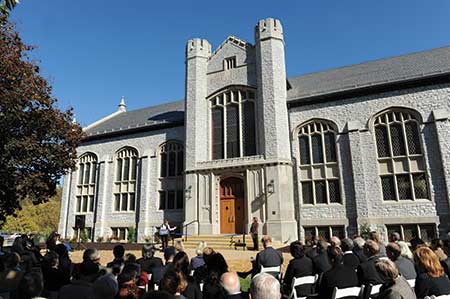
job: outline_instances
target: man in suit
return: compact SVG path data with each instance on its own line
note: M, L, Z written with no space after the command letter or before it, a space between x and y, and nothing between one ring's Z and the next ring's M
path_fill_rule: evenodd
M353 253L357 256L360 262L361 263L367 261L367 257L364 253L363 246L364 248L365 241L364 239L358 236L353 239L354 246L353 249Z
M262 242L264 247L264 250L258 253L255 260L253 270L253 276L257 274L261 271L261 266L266 268L271 267L277 267L283 265L283 256L281 251L277 250L272 247L272 238L267 235L262 238ZM275 276L280 273L271 273Z
M253 250L258 251L259 251L259 247L258 232L259 222L258 224L258 219L257 217L253 217L253 221L250 228L250 234L252 238L253 242Z
M318 289L318 294L320 299L327 299L332 297L332 294L335 287L342 288L354 287L358 285L358 278L356 273L353 268L342 264L343 255L342 251L339 247L335 246L330 246L327 250L327 254L331 264L332 264L332 268L324 273L321 280L320 285Z
M387 255L390 260L395 263L396 266L399 272L406 280L415 279L417 275L415 269L413 262L408 259L401 256L401 250L398 244L392 242L387 245L386 250Z
M343 264L350 267L355 270L360 263L360 261L358 257L352 251L354 246L352 240L348 238L346 238L341 241L341 245L343 253L343 257L342 260Z
M380 258L379 253L380 251L378 243L372 240L367 240L365 244L363 249L365 254L368 258L367 261L360 264L357 269L357 273L359 282L359 285L367 285L371 284L374 285L383 284L384 280L381 276L376 269L375 264Z
M288 295L291 293L291 289L293 278L296 278L308 276L312 276L314 272L313 262L310 258L305 255L305 249L303 245L300 241L295 241L290 244L290 252L293 258L289 263L283 279L284 281L283 290L284 294ZM312 289L313 285L303 285L296 288L297 296L305 296L309 295L313 293Z
M327 253L327 249L330 245L325 241L322 240L318 242L317 247L317 254L318 255L313 258L314 270L315 274L320 274L327 271L331 269L331 265L329 261Z
M223 274L222 275L220 279L220 284L222 287L224 291L224 298L229 299L248 299L248 294L246 293L241 292L240 282L239 279L238 275L234 272L227 272Z

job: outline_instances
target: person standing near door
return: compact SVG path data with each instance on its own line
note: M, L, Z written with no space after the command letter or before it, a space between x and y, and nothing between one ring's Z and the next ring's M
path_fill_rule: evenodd
M253 250L258 251L259 251L259 247L258 232L259 222L258 224L258 219L257 217L253 217L253 221L250 228L250 234L252 238L253 242Z

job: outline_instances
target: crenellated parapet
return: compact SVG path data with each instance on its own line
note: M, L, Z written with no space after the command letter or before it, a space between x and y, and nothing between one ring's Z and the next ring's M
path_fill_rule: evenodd
M197 57L201 57L208 58L210 57L212 52L211 48L211 44L205 39L196 38L188 41L186 47L186 59L189 59Z
M283 40L283 29L281 23L278 19L269 18L265 18L267 19L260 20L257 24L255 28L255 39L256 41L260 40L261 41L267 39L273 38Z

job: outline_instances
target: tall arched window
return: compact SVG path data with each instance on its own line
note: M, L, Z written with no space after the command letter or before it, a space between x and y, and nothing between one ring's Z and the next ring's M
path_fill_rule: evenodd
M412 113L402 110L390 110L375 117L374 124L380 178L383 195L383 200L390 201L424 199L429 198L424 159L420 138L419 120Z
M255 112L255 90L248 88L231 88L215 95L210 98L212 127L211 129L212 141L212 158L217 159L230 158L256 155Z
M88 153L81 156L79 160L79 166L77 187L76 204L76 213L86 213L93 212L94 206L95 196L96 180L97 158L93 153Z
M184 169L184 153L183 146L180 142L170 141L163 144L160 149L160 179L162 188L159 192L160 201L159 205L159 209L163 210L182 209L184 205L183 177L182 176Z
M116 168L115 179L114 194L115 198L114 207L114 211L135 211L135 197L136 183L137 167L138 155L137 150L128 147L119 151L116 156Z
M302 198L304 204L319 204L340 203L341 201L339 182L339 167L337 159L336 146L336 131L332 125L325 121L320 121L312 121L300 127L298 136L299 140L299 152L300 150L299 168Z

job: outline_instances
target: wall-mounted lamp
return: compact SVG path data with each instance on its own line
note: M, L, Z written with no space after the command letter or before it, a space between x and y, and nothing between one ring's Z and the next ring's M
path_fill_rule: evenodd
M189 187L185 189L185 198L190 199L191 197L192 186L189 186Z
M274 187L274 180L272 179L267 185L267 190L268 194L273 194L275 192Z

